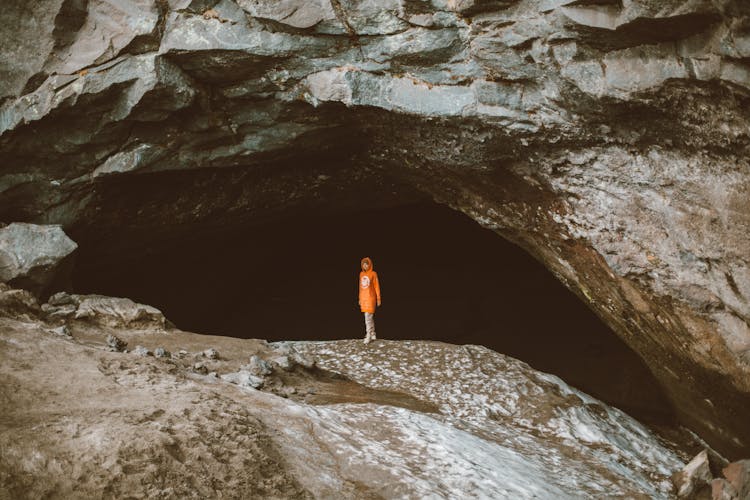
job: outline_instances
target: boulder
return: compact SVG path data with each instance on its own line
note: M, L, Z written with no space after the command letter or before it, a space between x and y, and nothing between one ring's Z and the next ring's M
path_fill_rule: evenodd
M126 298L119 298L94 295L79 296L80 300L78 307L74 315L74 319L84 319L114 327L145 328L156 328L163 329L165 325L165 319L162 313L157 309L148 305L140 304Z
M694 457L681 471L675 473L672 477L672 481L675 487L678 498L693 498L701 492L708 489L713 478L710 470L708 454L706 450L704 450Z
M740 500L737 490L726 480L721 478L715 478L711 483L711 500Z
M66 325L62 325L57 327L56 327L49 330L48 331L53 334L61 337L68 338L72 338L72 335L69 329Z
M165 329L167 322L162 312L151 306L137 303L129 299L96 295L82 295L60 292L51 296L48 301L42 308L48 317L58 319L75 319L115 328L156 329L161 330Z
M72 255L77 246L65 233L60 225L39 225L23 223L13 223L0 229L0 282L7 283L14 287L27 289L38 296L44 296L56 287L61 287L67 284L72 264Z
M744 500L750 500L750 459L746 459L731 463L724 468L723 467L722 473L725 479L737 493L737 498Z

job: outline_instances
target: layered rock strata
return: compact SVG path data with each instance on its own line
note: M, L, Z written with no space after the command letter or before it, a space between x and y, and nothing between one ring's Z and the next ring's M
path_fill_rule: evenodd
M333 1L130 0L126 2L51 0L30 4L16 0L3 8L0 59L0 219L64 225L79 243L107 252L131 251L112 242L146 238L153 244L183 239L203 228L244 223L334 205L345 209L377 203L392 204L421 193L454 207L527 249L593 308L648 363L684 422L729 455L744 455L750 448L750 279L749 256L750 8L745 1L602 1L531 0Z

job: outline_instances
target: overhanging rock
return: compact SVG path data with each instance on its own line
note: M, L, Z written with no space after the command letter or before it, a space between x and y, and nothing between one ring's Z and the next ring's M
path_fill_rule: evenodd
M72 255L78 245L68 237L60 226L52 225L43 226L25 223L14 223L0 228L0 282L29 290L38 296L48 295L54 287L62 287L68 281L72 262Z

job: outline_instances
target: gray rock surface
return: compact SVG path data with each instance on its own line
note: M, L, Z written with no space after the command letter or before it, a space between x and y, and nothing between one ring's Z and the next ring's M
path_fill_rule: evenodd
M241 371L221 375L220 378L230 383L243 387L257 389L263 386L264 381L262 377L257 376L249 371L243 370L239 370Z
M109 349L114 352L122 352L127 348L127 343L118 337L109 333L106 338L106 343Z
M274 364L283 370L287 371L291 370L294 366L293 362L288 355L279 355L271 358L270 362Z
M211 348L204 351L203 350L202 356L207 358L208 359L212 360L216 360L220 358L218 351L215 349Z
M70 258L77 246L65 233L61 227L56 225L38 225L23 223L13 223L0 228L0 282L7 283L15 287L27 289L38 295L42 295L52 287L66 282L72 262Z
M116 328L122 327L164 330L167 324L164 315L154 307L134 302L130 299L97 295L89 295L69 294L65 292L60 292L51 296L48 301L43 307L44 312L52 318L61 319L69 318L86 320L98 324Z
M461 1L168 1L131 0L124 2L43 0L26 9L27 2L12 0L3 10L0 51L0 220L65 225L100 258L140 251L143 245L188 239L197 228L238 225L303 212L383 206L407 202L420 192L465 213L528 250L586 302L647 362L685 423L717 447L736 457L750 451L750 264L750 154L750 5L745 0L586 2L567 0Z
M147 348L141 345L137 345L132 351L133 354L140 356L148 356L152 354L150 350Z
M159 347L154 350L154 356L157 358L171 358L171 353L162 347Z
M250 358L250 362L243 369L256 376L261 378L272 373L272 367L268 362L256 355L255 355Z
M63 325L47 330L51 333L61 337L68 338L72 338L72 335L70 331L66 325Z

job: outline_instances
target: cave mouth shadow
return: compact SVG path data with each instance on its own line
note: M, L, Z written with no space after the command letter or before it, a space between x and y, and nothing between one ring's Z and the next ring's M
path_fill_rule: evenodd
M74 291L127 297L159 308L181 329L208 334L271 340L326 340L364 338L364 323L357 304L357 277L361 257L370 256L382 282L383 306L376 314L377 336L386 339L428 339L460 344L479 344L521 360L540 370L555 374L572 385L649 423L673 423L673 410L645 364L594 313L528 253L464 215L440 204L426 201L392 208L323 215L309 213L258 226L233 227L202 238L171 239L168 244L150 245L141 253L110 253L105 256L87 255L86 240L79 241L85 259L79 259L73 277Z

